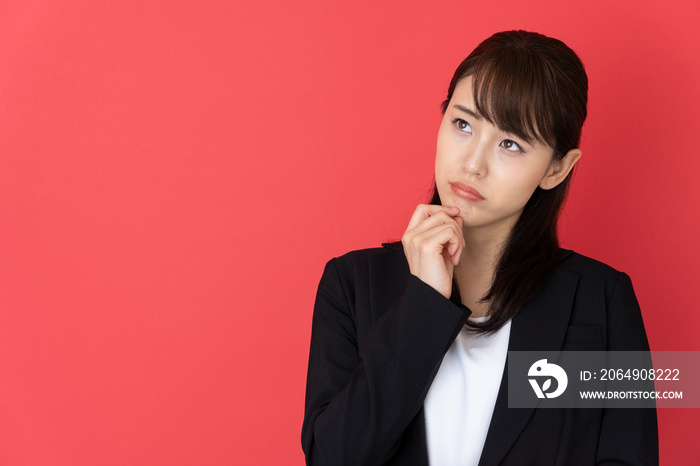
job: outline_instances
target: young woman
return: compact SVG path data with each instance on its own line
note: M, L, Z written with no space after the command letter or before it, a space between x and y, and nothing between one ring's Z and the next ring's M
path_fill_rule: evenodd
M530 32L512 31L497 33L480 44L457 68L443 106L443 119L438 133L434 193L431 204L417 206L400 243L384 244L382 248L355 251L328 261L319 286L313 320L302 443L308 465L528 465L659 464L656 413L653 409L508 409L506 361L507 351L611 350L649 351L640 311L628 276L601 263L558 247L556 226L574 168L581 155L578 145L587 110L587 76L577 55L561 41Z

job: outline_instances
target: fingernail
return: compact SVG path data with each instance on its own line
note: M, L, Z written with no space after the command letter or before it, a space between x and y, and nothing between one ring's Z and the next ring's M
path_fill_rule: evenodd
M459 208L452 206L448 208L452 211L456 211L455 212L459 211Z

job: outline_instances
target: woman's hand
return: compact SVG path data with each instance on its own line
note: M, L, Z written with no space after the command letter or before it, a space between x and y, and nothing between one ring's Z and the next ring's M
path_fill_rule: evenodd
M416 209L402 238L402 242L411 273L435 289L448 299L451 295L452 285L453 269L459 262L461 253L465 245L462 229L462 217L458 216L460 210L455 207L447 207L440 205L431 205L421 204Z

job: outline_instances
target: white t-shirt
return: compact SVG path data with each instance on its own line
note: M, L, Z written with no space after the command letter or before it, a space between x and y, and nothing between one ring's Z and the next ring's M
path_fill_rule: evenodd
M424 402L429 460L431 465L440 466L474 466L478 464L485 441L500 385L505 364L510 334L511 320L493 334L484 336L462 329L445 356ZM469 320L481 322L490 317L477 317Z

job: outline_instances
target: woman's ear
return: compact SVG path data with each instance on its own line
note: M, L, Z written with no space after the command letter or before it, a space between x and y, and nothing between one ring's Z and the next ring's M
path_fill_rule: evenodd
M547 190L551 189L557 186L566 178L580 158L582 154L581 149L576 148L567 152L567 153L562 160L552 162L547 172L539 184L540 188Z

